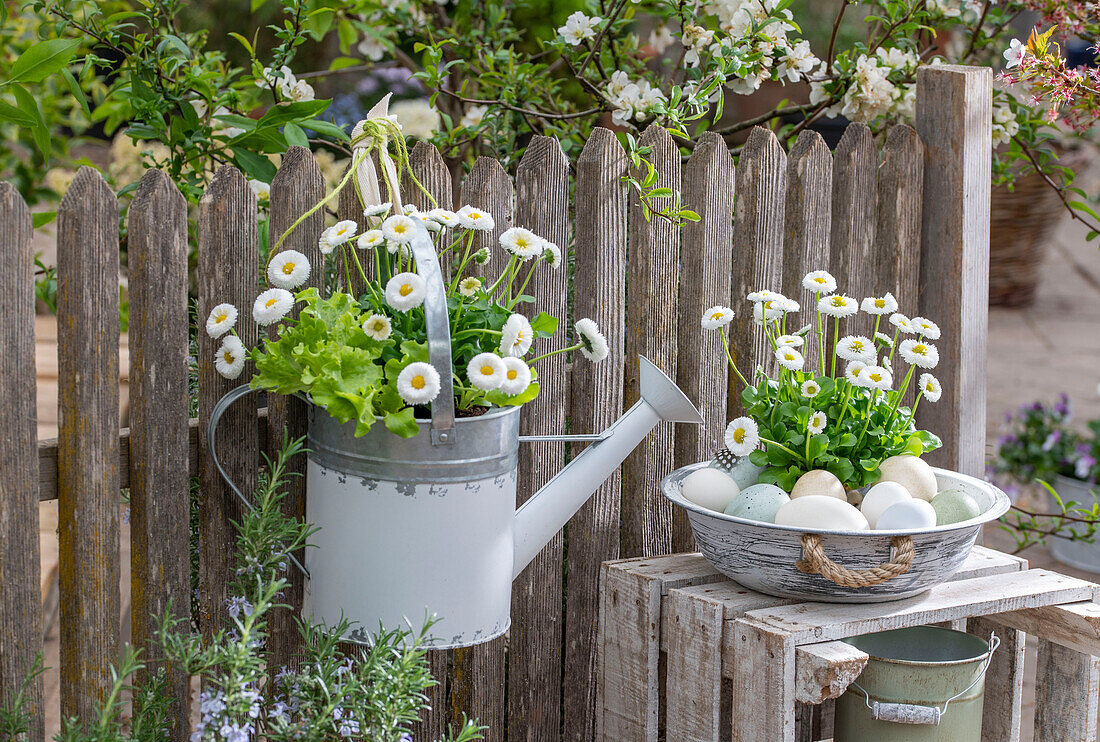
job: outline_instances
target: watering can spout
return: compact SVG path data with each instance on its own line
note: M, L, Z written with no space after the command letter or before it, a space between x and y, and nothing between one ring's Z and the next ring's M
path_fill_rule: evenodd
M517 510L515 522L514 561L513 577L518 576L530 562L659 422L701 424L703 420L697 408L676 385L659 368L646 358L639 356L640 400L593 442Z

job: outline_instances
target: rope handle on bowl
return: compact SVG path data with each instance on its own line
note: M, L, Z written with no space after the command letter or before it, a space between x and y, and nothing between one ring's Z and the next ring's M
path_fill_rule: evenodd
M890 561L868 569L852 570L837 564L825 554L821 536L816 534L803 534L801 538L803 557L794 564L801 573L818 574L843 587L856 588L873 586L903 574L909 570L914 556L913 542L911 536L895 536L892 540L894 554Z

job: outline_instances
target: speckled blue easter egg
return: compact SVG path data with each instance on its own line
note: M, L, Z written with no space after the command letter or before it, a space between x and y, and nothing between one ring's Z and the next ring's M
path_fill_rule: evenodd
M763 522L774 523L776 513L781 506L790 500L789 495L779 487L773 484L760 483L751 485L741 491L725 509L725 514L733 516Z
M732 465L723 470L738 484L739 488L743 490L757 483L758 479L764 468L753 464L748 457L743 457L736 460Z
M947 489L932 498L931 504L937 514L937 525L941 526L961 522L977 517L981 514L981 508L977 500L971 494L959 489Z

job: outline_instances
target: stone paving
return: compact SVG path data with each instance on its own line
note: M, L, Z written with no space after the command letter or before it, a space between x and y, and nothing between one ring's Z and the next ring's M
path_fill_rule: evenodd
M1075 407L1077 424L1100 415L1100 362L1100 254L1097 243L1085 243L1085 228L1071 221L1056 232L1042 271L1042 279L1034 306L1024 309L992 308L989 313L987 439L989 450L1000 433L1005 412L1036 399L1053 399L1062 390L1069 394ZM56 436L56 348L51 320L43 318L39 322L39 404L40 438ZM56 503L42 504L43 601L56 583ZM1057 564L1045 549L1034 548L1023 554L1036 566L1048 567L1098 581L1100 577ZM46 673L49 736L57 731L58 681L56 669ZM58 667L57 625L54 619L46 629L46 666ZM128 636L128 529L123 528L123 558L124 634ZM1013 544L1007 535L991 527L986 534L986 544L1009 550ZM1024 711L1024 742L1031 740L1033 690L1029 680L1028 701ZM1027 660L1034 666L1033 646ZM120 368L127 368L125 355Z

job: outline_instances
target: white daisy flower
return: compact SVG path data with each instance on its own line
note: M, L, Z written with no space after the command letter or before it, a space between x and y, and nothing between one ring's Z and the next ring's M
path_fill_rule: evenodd
M496 226L492 216L487 212L469 205L462 207L457 213L459 223L464 227L470 229L486 231L491 231Z
M864 386L881 391L886 391L890 389L892 384L892 377L889 371L880 366L869 365L862 369L858 375Z
M754 303L753 318L756 324L761 325L768 321L776 320L782 313L778 307L776 300L767 300Z
M373 217L380 216L388 212L392 207L392 202L385 202L385 203L369 206L364 209L363 216L368 218Z
M526 391L531 382L531 370L525 361L515 357L506 357L502 359L505 367L505 378L500 388L502 392L510 396L514 396Z
M488 263L491 257L491 253L488 247L483 247L473 254L473 262L478 265L484 265Z
M595 322L587 317L577 321L574 326L578 340L581 344L580 352L591 362L598 362L607 358L610 351L608 343Z
M460 224L456 213L447 209L435 208L427 212L428 218L443 226L450 227L456 227Z
M941 384L935 376L929 373L925 373L920 376L918 381L920 392L929 402L935 403L940 399L942 392Z
M854 314L858 311L858 304L855 299L841 294L835 294L823 297L818 302L818 310L823 314L836 318L848 317Z
M349 220L342 220L333 226L328 228L323 235L328 242L335 247L340 245L354 238L357 232L357 225L355 221Z
M385 299L390 306L399 311L406 312L421 305L426 295L426 285L424 281L419 275L409 272L403 272L392 277L387 283L385 289Z
M458 289L461 296L469 298L475 296L482 286L483 285L481 279L473 277L468 277L461 280L458 285Z
M803 396L809 398L815 397L820 393L821 389L820 385L815 380L808 380L803 382L800 388Z
M545 248L542 239L529 230L518 227L511 227L500 236L500 244L507 251L518 257L523 261L540 256Z
M895 341L890 336L885 334L881 332L877 332L873 335L875 340L881 342L888 347L893 347Z
M737 418L729 423L724 434L724 441L726 446L735 456L740 457L748 456L752 451L756 449L760 441L758 424L749 417L744 417Z
M392 325L390 319L384 315L376 313L372 313L362 324L362 328L369 338L379 341L384 341L390 337L392 330Z
M727 307L720 305L716 305L704 311L701 324L702 328L708 330L715 330L726 326L731 322L735 315L734 311Z
M822 270L809 272L804 278L802 284L805 289L816 294L828 294L836 290L837 283L834 277L826 271Z
M534 338L534 332L527 318L520 314L513 313L506 321L502 328L502 335L499 351L502 356L522 357L529 350Z
M774 304L781 312L788 313L796 313L800 311L800 304L794 300L786 297L782 297L774 302Z
M396 383L398 392L404 401L410 405L425 404L432 401L440 392L440 377L435 368L426 362L413 362L406 366L399 374Z
M278 321L285 317L294 304L294 297L288 290L280 288L271 288L259 294L256 299L253 308L253 316L257 324L266 326Z
M843 360L850 361L861 361L865 363L873 363L877 357L876 349L872 340L864 336L852 335L841 338L837 343L835 351L837 356Z
M775 351L776 357L780 365L789 370L796 371L802 369L805 361L804 357L801 352L791 347L784 346L779 348Z
M324 231L318 240L318 247L321 253L325 255L331 254L335 248L335 244L332 243L328 236L328 230Z
M816 411L809 419L807 428L810 435L815 435L820 433L825 429L827 421L827 415L822 411Z
M896 312L898 308L898 303L892 293L888 292L882 297L868 297L863 299L861 306L863 312L873 315L884 315Z
M755 303L773 301L786 298L781 294L766 289L764 290L756 291L749 294L746 298L749 301Z
M938 325L932 321L922 317L917 316L910 319L910 321L916 332L930 340L934 341L939 339L941 335L941 331Z
M776 338L776 344L780 347L789 347L798 348L804 346L805 340L803 336L796 334L784 334Z
M902 314L898 313L895 313L890 316L889 320L892 325L900 331L904 333L911 333L915 330L909 318Z
M861 375L867 364L861 361L853 361L847 365L845 372L845 379L851 384L857 386L864 386L863 380L861 379Z
M356 245L360 250L373 249L384 242L384 236L381 230L377 229L370 229L359 236Z
M248 184L252 191L256 194L258 202L263 203L270 200L270 185L258 179L249 179Z
M892 362L888 356L883 356L882 361L880 365L892 374L893 373Z
M900 342L899 352L907 363L923 368L935 368L939 360L938 350L934 345L910 338Z
M414 205L416 204L405 204L402 208L403 213L406 215L413 216L419 213L419 209Z
M233 380L238 378L243 370L247 357L247 352L243 343L236 335L229 335L222 341L215 358L215 368L220 375L227 379Z
M500 388L506 378L506 372L503 360L494 353L484 352L475 356L467 366L467 377L474 386L485 391L490 391Z
M308 280L311 271L311 267L305 255L295 250L285 250L278 253L272 258L267 267L267 275L269 283L276 287L290 290L298 288Z
M433 219L425 212L415 210L407 213L410 218L420 223L428 232L439 232L443 229L443 225Z
M415 221L408 216L397 214L389 217L382 223L381 230L383 237L389 242L399 245L403 245L412 242L417 233ZM390 251L395 253L395 248Z
M543 260L553 268L558 269L562 263L562 253L560 248L554 243L543 239Z
M206 323L206 331L209 337L215 339L220 337L233 328L238 317L238 309L232 304L228 303L224 303L216 306L212 309Z
M807 324L795 331L795 335L803 338L809 334L813 330L812 324Z

